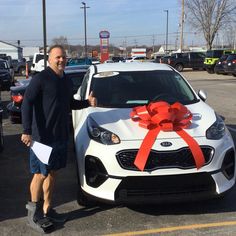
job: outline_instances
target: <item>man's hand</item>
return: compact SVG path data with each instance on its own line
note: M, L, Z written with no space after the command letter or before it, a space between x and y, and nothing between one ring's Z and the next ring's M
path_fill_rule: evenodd
M30 147L32 143L32 139L31 135L26 134L22 134L21 139L22 142L29 147L29 145Z
M90 106L95 107L97 106L97 101L96 97L93 96L93 91L91 91L88 97L88 99Z

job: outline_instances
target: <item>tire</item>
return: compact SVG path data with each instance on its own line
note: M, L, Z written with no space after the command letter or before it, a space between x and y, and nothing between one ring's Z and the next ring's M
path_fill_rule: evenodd
M210 74L214 74L214 69L209 69L208 67L207 72Z
M2 152L4 148L4 142L3 131L2 124L0 124L0 152Z
M86 197L80 185L78 183L77 194L77 203L81 206L86 207L90 207L95 205L95 203L94 203Z
M183 66L183 65L179 63L175 65L175 69L179 72L182 72L184 67Z
M76 166L77 182L77 203L81 206L86 207L95 206L95 202L89 199L84 193L81 187L81 183L79 175L78 164L76 159L76 163L75 167Z

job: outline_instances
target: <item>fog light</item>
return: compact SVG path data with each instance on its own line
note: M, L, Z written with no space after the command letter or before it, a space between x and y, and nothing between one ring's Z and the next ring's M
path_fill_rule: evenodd
M227 179L229 180L233 178L234 177L235 167L235 154L233 149L231 149L227 151L224 158L222 165L222 172Z
M100 186L102 184L108 179L108 174L104 166L101 161L97 158L93 156L86 156L85 163L85 171L86 183L90 186L95 188Z

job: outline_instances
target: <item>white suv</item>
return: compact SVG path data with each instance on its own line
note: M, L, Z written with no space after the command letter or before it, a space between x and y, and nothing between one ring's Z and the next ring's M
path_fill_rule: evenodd
M97 99L97 107L89 107L85 109L73 111L73 123L79 186L78 199L79 204L85 204L94 197L98 199L113 202L129 202L133 203L144 202L148 203L153 202L199 199L218 196L235 186L235 149L233 140L221 117L205 102L206 94L201 90L197 93L180 73L168 65L148 62L144 63L138 62L131 63L110 63L91 66L85 76L76 96L86 100L92 90Z
M33 61L31 67L31 73L34 73L32 74L40 72L44 69L44 54L42 53L35 53L33 59ZM47 55L47 61L48 59L48 53ZM48 60L47 62L47 67L48 65Z

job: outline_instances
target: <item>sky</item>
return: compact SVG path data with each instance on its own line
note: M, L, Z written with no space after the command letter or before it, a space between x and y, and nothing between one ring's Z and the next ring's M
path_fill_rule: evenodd
M145 45L149 46L161 44L165 44L167 28L167 9L168 11L168 44L179 45L179 39L180 29L179 25L181 18L181 0L87 0L83 0L88 8L86 10L87 45L99 45L99 31L106 30L110 32L110 36L109 43L118 46ZM21 46L43 46L43 19L42 0L0 0L0 40L14 44L19 40ZM69 43L73 45L84 44L84 11L82 8L82 1L78 0L46 0L46 19L47 45L52 44L52 39L62 37L66 37ZM184 32L184 39L186 44L196 44L200 42L204 42L197 32L186 26Z

